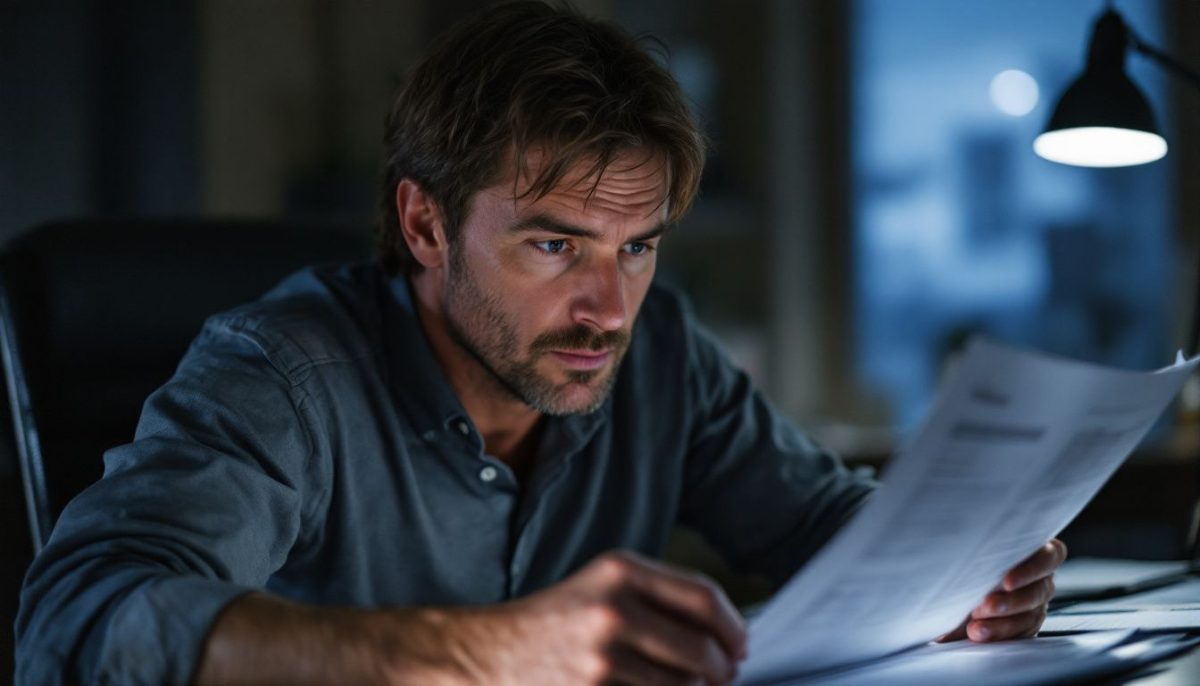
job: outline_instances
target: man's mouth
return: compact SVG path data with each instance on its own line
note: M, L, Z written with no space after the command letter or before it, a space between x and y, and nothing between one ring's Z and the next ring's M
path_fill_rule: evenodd
M578 370L596 370L606 365L613 354L611 350L600 351L584 350L553 350L549 353L571 368Z

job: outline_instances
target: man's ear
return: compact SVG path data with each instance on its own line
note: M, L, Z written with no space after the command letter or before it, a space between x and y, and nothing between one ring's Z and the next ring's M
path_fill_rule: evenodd
M436 202L419 183L404 177L396 186L395 201L401 233L416 261L426 269L438 268L445 265L448 254L447 250L448 246L442 214Z

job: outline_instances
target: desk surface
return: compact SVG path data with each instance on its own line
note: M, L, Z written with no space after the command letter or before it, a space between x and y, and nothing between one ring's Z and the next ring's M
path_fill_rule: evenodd
M1116 683L1123 683L1132 686L1195 686L1200 683L1200 648L1195 648L1188 653L1169 661L1147 668Z

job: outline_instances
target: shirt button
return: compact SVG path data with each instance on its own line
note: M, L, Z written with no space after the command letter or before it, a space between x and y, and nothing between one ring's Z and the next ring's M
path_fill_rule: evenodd
M469 427L465 421L460 420L456 423L456 427L460 433L464 435L468 435L470 430Z
M480 470L479 477L484 483L489 483L495 480L498 476L498 472L493 466L486 466Z

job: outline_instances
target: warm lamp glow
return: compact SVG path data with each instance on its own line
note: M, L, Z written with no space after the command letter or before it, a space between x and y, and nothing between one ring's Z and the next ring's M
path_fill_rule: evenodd
M1078 127L1048 131L1038 136L1034 142L1034 151L1040 156L1048 160L1065 164L1090 167L1117 167L1144 164L1158 160L1167 154L1167 143L1161 136L1146 131L1109 127Z

